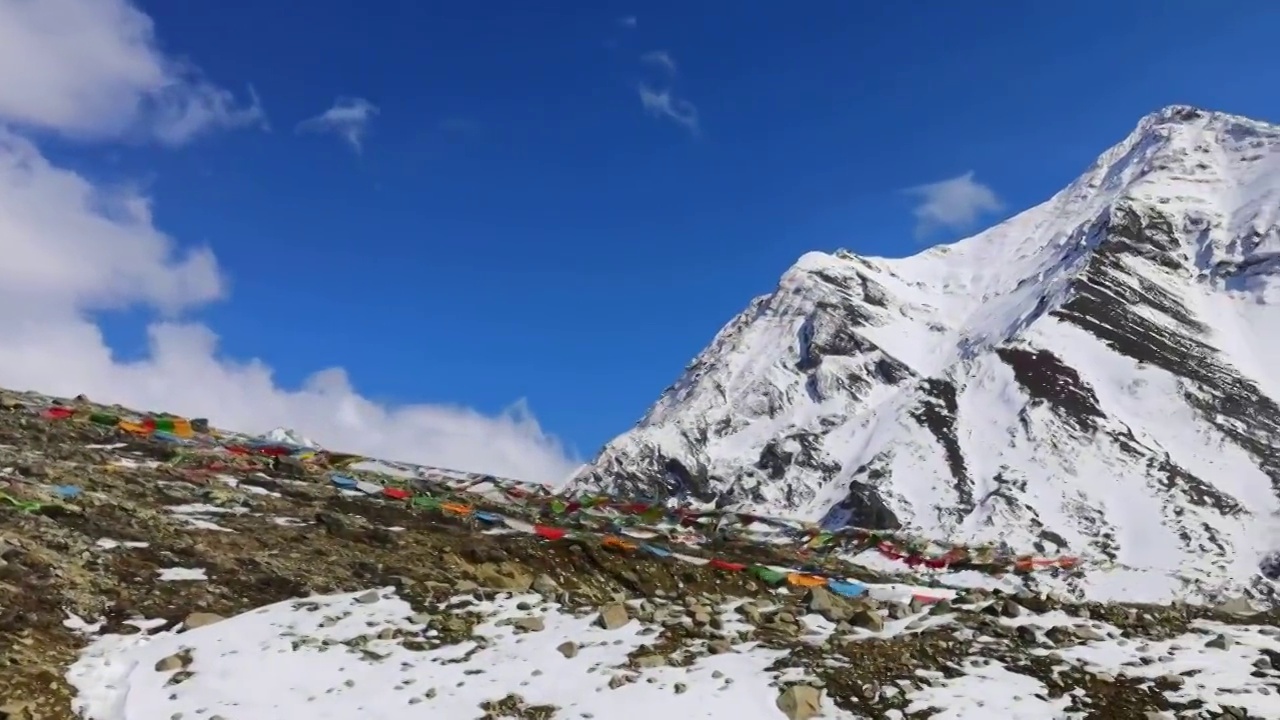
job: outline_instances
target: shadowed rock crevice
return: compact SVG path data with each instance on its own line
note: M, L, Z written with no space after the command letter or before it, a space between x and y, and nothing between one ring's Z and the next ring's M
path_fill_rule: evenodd
M1016 380L1031 398L1033 404L1046 404L1062 419L1083 432L1092 433L1097 430L1099 421L1106 417L1099 406L1096 394L1091 386L1081 378L1078 372L1064 363L1059 357L1048 351L1006 346L997 349L998 356L1013 370Z
M1166 490L1177 492L1190 504L1194 506L1211 509L1227 517L1236 517L1246 513L1245 508L1234 498L1174 463L1167 457L1152 463L1153 474L1160 486Z
M956 433L956 418L958 410L956 385L952 382L944 379L930 378L921 382L919 388L923 398L909 415L930 433L942 448L953 480L953 486L958 498L957 506L949 511L956 520L962 518L974 510L973 483L968 473L964 457Z

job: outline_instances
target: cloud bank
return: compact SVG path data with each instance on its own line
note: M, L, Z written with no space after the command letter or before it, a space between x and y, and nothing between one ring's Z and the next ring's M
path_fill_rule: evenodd
M38 129L80 139L114 138L153 141L176 146L215 130L266 125L265 113L250 87L248 104L237 99L235 94L204 79L197 67L165 56L159 51L151 18L124 0L5 0L0 3L0 121L28 129Z
M227 278L210 247L184 247L153 224L150 199L135 189L107 186L48 161L29 133L52 132L80 138L125 138L138 131L173 145L214 129L240 127L245 107L225 104L222 90L177 71L178 63L157 53L151 19L121 0L0 0L0 259L0 386L73 396L82 392L99 401L210 418L216 425L257 433L284 424L332 448L389 458L553 483L564 481L579 464L519 401L495 418L461 406L380 404L359 395L342 368L319 369L300 388L280 388L265 362L222 357L214 330L181 314L227 298ZM151 310L159 319L149 326L149 353L140 360L124 362L114 356L94 318L97 313L140 308Z
M975 180L973 171L952 178L911 188L906 191L920 199L913 212L917 219L916 232L917 238L923 238L939 229L962 230L973 226L979 217L987 213L998 212L1003 208L1003 204L993 189Z

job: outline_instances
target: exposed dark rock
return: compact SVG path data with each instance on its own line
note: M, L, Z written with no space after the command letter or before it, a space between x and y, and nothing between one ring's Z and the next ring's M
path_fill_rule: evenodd
M840 526L850 526L870 529L895 530L902 527L901 521L884 500L874 486L853 479L849 484L848 496L828 513L822 524L827 527Z
M1184 397L1206 421L1255 458L1280 495L1280 407L1253 383L1231 367L1203 339L1209 331L1177 297L1131 271L1125 264L1138 259L1164 265L1173 260L1178 249L1171 220L1152 210L1140 212L1128 206L1120 206L1112 212L1103 230L1105 239L1096 249L1083 276L1073 283L1071 297L1054 315L1091 333L1116 351L1139 362L1156 366L1186 381ZM1165 317L1180 329L1176 333L1152 320L1150 314Z
M1077 371L1063 363L1061 359L1049 351L1007 346L997 348L997 354L1013 371L1017 381L1032 399L1033 404L1047 404L1064 420L1082 431L1091 433L1097 430L1098 421L1106 416L1099 406L1097 397L1093 389L1081 379Z
M957 393L955 384L948 380L932 378L919 383L923 399L911 413L911 417L928 430L942 447L954 482L953 486L959 499L959 505L953 510L955 517L963 517L974 509L973 483L968 474L963 453L956 435Z

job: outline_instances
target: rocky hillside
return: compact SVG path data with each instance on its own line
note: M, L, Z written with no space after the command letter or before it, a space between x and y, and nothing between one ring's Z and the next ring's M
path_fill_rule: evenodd
M776 720L904 718L1280 718L1280 615L1238 601L1219 606L1076 603L1038 585L1034 568L1009 572L978 551L942 570L885 575L784 541L722 531L729 516L679 514L674 525L641 503L589 496L566 502L535 487L222 433L204 423L76 401L0 393L0 717L4 720L102 720L319 718L644 719L654 716ZM881 538L884 555L904 558Z
M632 430L611 441L568 489L675 498L819 520L831 527L902 528L952 540L1004 542L1016 550L1078 553L1095 566L1132 574L1129 584L1164 598L1250 584L1280 542L1280 330L1280 128L1250 119L1186 107L1169 107L1142 119L1132 134L1106 152L1077 180L1045 202L973 237L900 260L810 252L785 274L774 293L756 299L724 328Z

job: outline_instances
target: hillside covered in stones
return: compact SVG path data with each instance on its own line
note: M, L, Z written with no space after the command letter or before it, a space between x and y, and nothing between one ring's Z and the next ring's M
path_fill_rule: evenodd
M447 494L448 470L435 480L361 468L355 457L250 442L191 421L73 400L7 393L0 408L0 715L4 720L305 717L638 718L660 713L709 718L929 718L946 708L952 717L1139 718L1143 717L1280 718L1278 614L1238 601L1218 606L1077 603L1036 585L1030 574L1016 584L1002 571L884 571L733 536L664 542L671 555L637 552L644 524L616 524L615 534L573 525L562 512L556 533L541 505L477 491Z

